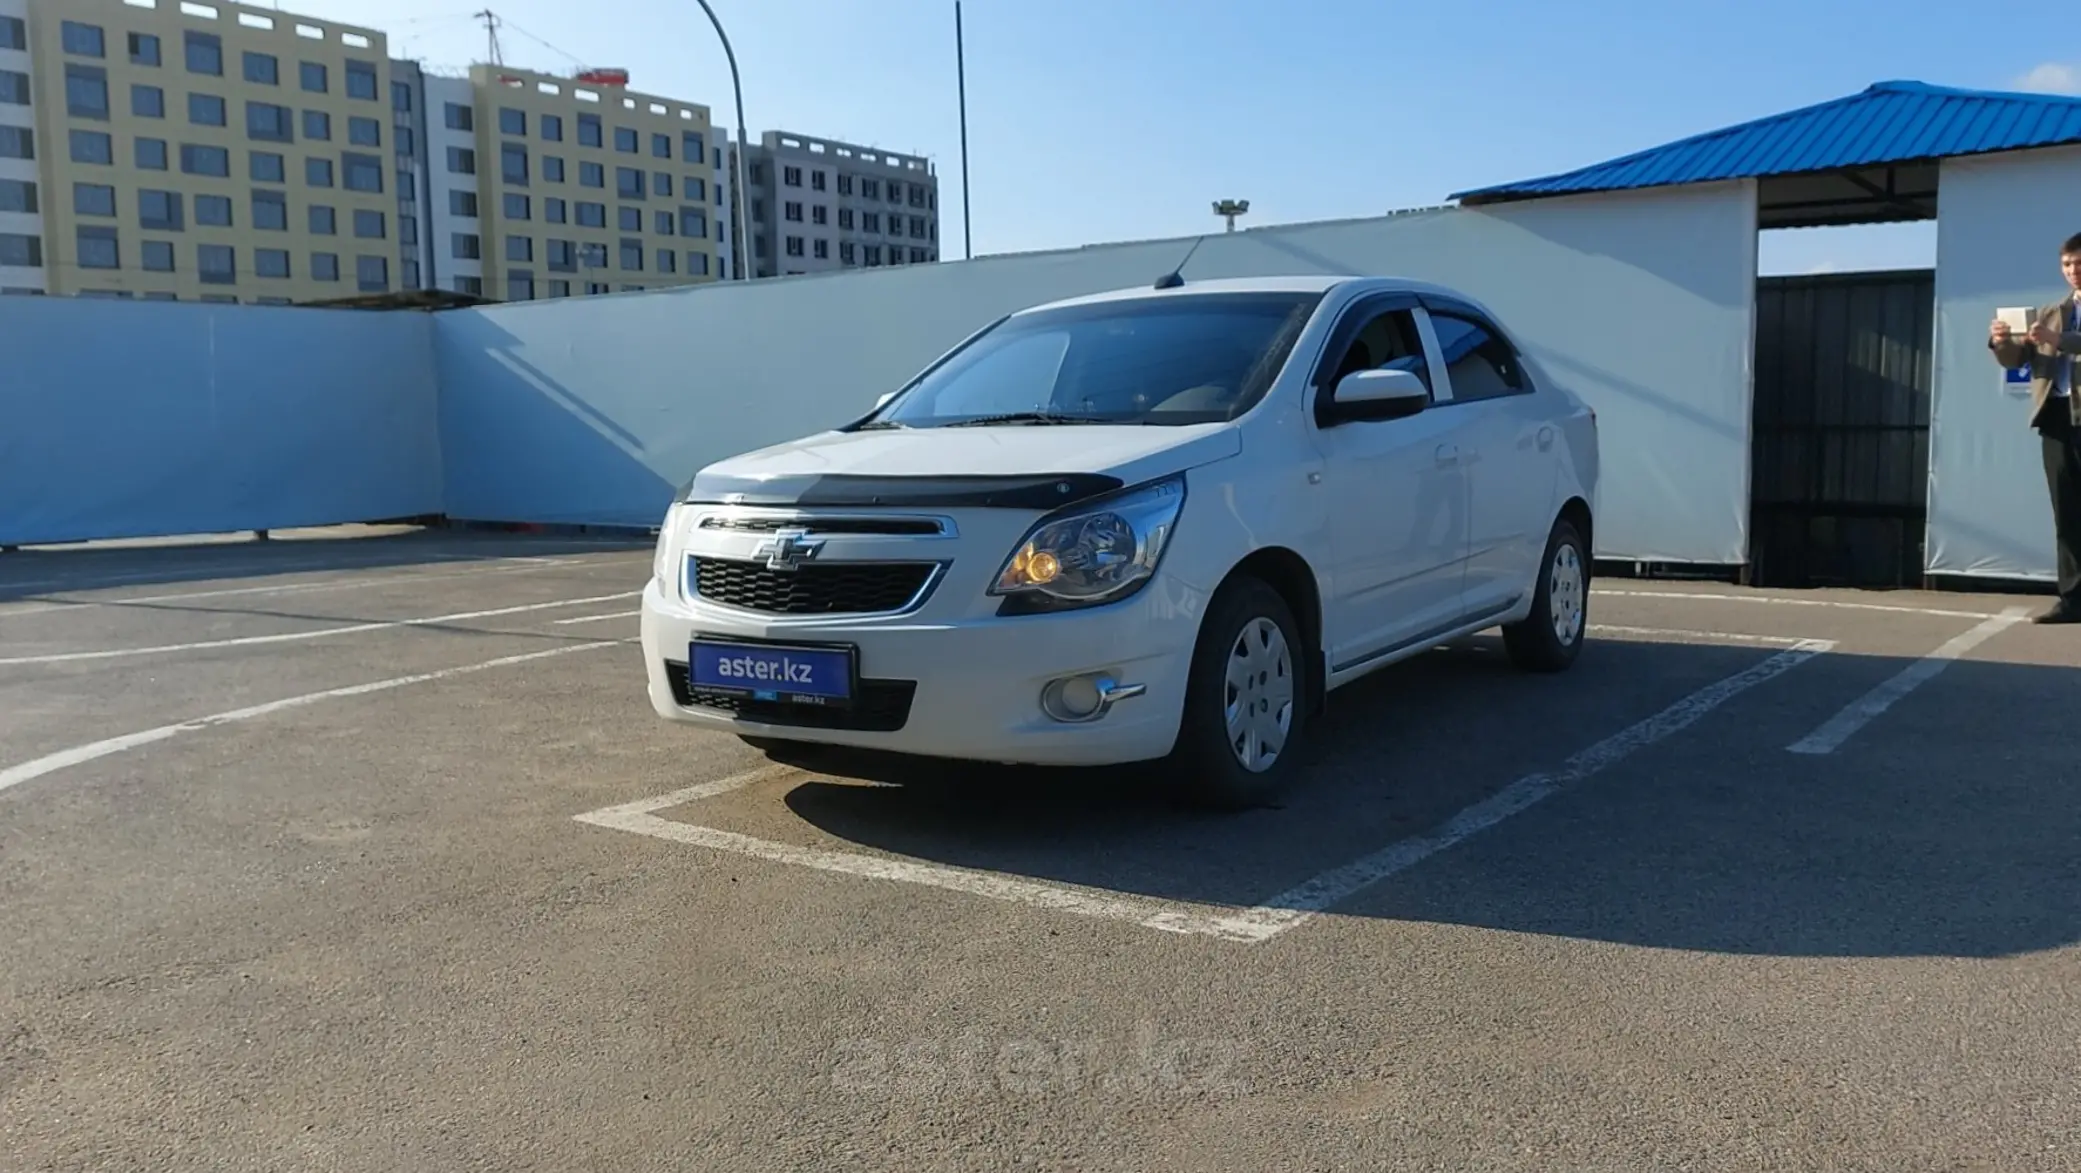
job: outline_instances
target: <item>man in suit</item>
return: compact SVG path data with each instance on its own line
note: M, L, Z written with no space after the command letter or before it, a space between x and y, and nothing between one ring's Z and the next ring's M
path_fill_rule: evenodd
M2031 379L2031 426L2039 432L2054 521L2059 602L2035 620L2040 623L2081 623L2081 370L2081 238L2080 232L2062 242L2059 265L2070 290L2066 296L2037 310L2028 334L2018 339L2006 323L1996 320L1991 327L1989 346L1996 361L2006 369L2028 366Z

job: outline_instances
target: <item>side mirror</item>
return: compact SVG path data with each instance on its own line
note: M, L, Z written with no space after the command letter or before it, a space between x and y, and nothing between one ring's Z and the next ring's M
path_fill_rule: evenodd
M1345 375L1332 390L1332 417L1334 421L1398 419L1418 414L1430 405L1430 393L1422 379L1413 372L1395 369L1364 369Z

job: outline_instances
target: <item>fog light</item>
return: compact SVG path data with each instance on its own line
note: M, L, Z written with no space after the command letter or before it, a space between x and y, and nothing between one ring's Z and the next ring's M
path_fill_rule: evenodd
M1073 723L1092 721L1104 716L1117 701L1141 695L1145 686L1137 684L1121 685L1111 675L1099 673L1079 675L1052 681L1044 688L1041 699L1042 708L1050 717L1058 721Z

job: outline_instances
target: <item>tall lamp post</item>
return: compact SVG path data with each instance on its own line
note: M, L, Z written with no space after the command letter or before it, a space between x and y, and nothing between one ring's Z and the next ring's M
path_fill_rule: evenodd
M723 46L732 76L735 103L738 140L735 153L736 192L732 199L737 234L733 242L732 254L740 267L740 280L750 280L752 275L752 261L748 254L750 243L746 205L749 195L745 157L749 149L738 68L728 37L708 0L697 0L714 27Z
M1228 233L1235 230L1236 217L1249 213L1249 200L1220 200L1213 203L1214 215L1225 217Z

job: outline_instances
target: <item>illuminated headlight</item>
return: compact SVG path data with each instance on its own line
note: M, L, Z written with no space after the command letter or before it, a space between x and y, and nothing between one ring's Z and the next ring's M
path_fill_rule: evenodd
M1182 475L1155 482L1089 508L1044 520L1033 528L1006 560L989 593L1007 597L1006 610L1014 613L1061 610L1115 601L1136 591L1155 573L1184 501L1185 487Z

